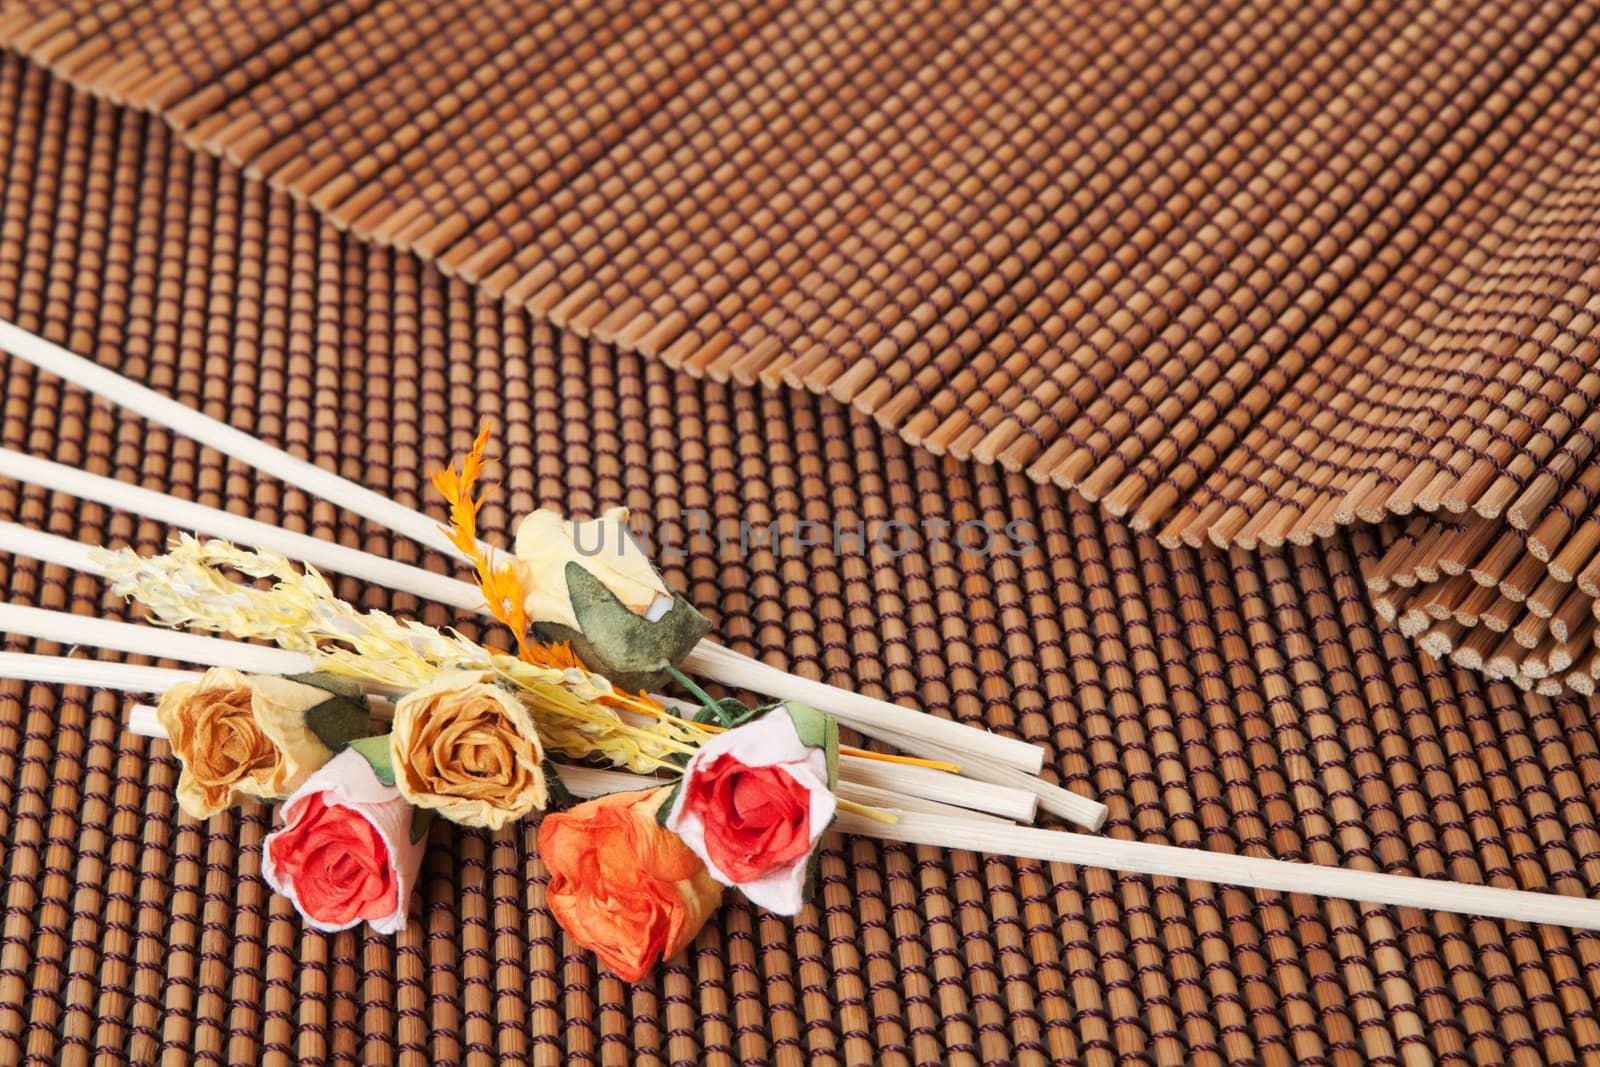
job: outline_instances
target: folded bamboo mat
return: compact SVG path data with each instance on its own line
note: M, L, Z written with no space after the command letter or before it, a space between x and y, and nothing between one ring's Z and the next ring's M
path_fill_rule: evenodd
M373 243L409 251L539 319L719 380L786 382L829 393L937 453L995 463L1081 493L1169 542L1275 545L1417 508L1543 511L1581 479L1598 421L1595 346L1600 21L1593 3L1297 0L1013 0L973 6L961 0L576 0L12 0L0 6L0 41L105 98L162 113L184 142L221 155ZM1527 500L1540 470L1554 482Z
M94 100L12 58L0 60L0 315L412 505L430 505L424 472L466 445L481 413L501 419L505 491L483 516L489 531L541 503L585 512L622 501L681 530L687 508L724 520L1031 522L1039 545L1020 558L916 547L900 557L858 545L742 554L689 538L668 576L716 618L719 636L775 663L1037 741L1058 778L1107 802L1111 836L1590 895L1600 891L1600 743L1585 701L1522 692L1426 657L1370 611L1361 576L1392 534L1363 530L1280 552L1161 546L1059 488L907 446L832 399L685 379L658 361L550 328L402 255L340 234L320 213L181 145L162 122ZM1574 1063L1600 1054L1600 939L1593 934L840 838L824 848L820 902L790 923L732 903L687 952L633 988L604 974L550 922L532 825L435 838L407 932L394 937L309 932L259 878L269 809L251 806L203 824L178 816L168 747L121 731L122 702L107 693L0 682L0 1062L738 1063ZM4 360L0 443L411 560L416 547ZM167 531L141 520L19 487L0 476L0 515L76 538L158 547ZM117 618L128 610L91 579L5 557L0 574L13 600ZM448 612L344 580L341 594L445 625Z

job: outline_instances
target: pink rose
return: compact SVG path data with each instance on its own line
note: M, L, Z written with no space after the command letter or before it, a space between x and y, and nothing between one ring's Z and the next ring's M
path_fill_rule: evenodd
M315 772L282 806L283 825L264 841L262 869L266 882L292 902L311 927L328 932L351 928L365 919L377 933L394 933L405 927L409 896L425 850L425 834L412 840L415 810L394 785L385 785L366 758L348 748Z
M665 822L706 865L708 873L720 883L738 888L751 901L777 914L795 915L804 904L811 854L833 820L838 806L830 787L830 768L837 751L836 730L831 721L808 708L790 703L705 742L685 768L684 779ZM810 737L802 740L802 727Z

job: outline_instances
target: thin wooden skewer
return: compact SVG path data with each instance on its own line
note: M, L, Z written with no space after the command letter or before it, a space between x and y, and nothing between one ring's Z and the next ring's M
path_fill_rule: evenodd
M881 763L845 753L840 756L840 777L865 787L960 806L1008 820L1033 821L1037 800L1025 791L914 766ZM76 685L126 692L158 694L201 677L197 672L79 658L0 651L0 677L45 684ZM179 654L194 651L195 640L243 648L257 647L219 639L203 638L127 624L117 624L147 634L128 649L119 641L103 646L164 658L185 658ZM246 670L263 669L240 664L236 658L211 657L189 661L208 664L212 658L220 658L220 663ZM82 622L82 617L59 613L47 613ZM235 656L231 647L225 656Z
M1012 826L971 816L902 811L893 826L847 813L841 814L837 829L850 834L931 846L1076 864L1145 875L1164 876L1320 897L1331 897L1583 929L1600 929L1600 900L1543 893L1207 851L1075 833ZM625 772L561 766L557 771L574 795L587 796L649 787L658 780ZM136 708L129 721L130 730L145 736L161 736L151 709Z
M0 477L26 482L155 520L178 529L200 531L241 543L268 548L293 559L456 608L484 610L484 597L474 584L387 558L154 491L0 447Z
M1187 848L1020 827L1002 827L908 813L890 828L853 816L841 816L838 825L843 832L921 844L1105 868L1135 874L1163 876L1278 891L1585 929L1600 929L1600 901L1576 897L1248 856L1229 855Z
M190 671L59 656L0 651L0 677L42 684L81 686L115 691L160 694L175 686L195 679L197 675Z
M305 653L144 625L0 602L0 632L56 642L62 645L107 648L122 652L212 666L226 666L249 672L271 674L296 674L315 670L313 659Z
M454 558L459 555L436 521L331 472L297 458L0 319L0 348L114 403L328 501L363 514L401 534ZM806 702L865 734L888 727L911 737L944 740L955 748L989 753L995 760L1034 775L1043 768L1044 751L1032 744L794 676L704 639L684 662L688 671L770 695L793 697L796 684L807 692ZM137 511L124 497L116 505ZM736 670L736 679L724 676Z
M438 523L371 490L266 444L250 435L148 389L119 374L26 331L5 320L0 320L0 349L126 409L324 499L369 518L454 559L458 554Z

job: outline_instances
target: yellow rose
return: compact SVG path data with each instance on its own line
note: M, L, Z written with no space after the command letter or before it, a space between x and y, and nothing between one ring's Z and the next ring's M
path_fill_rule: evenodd
M462 671L445 674L398 700L389 745L396 783L408 801L461 825L497 829L545 806L548 796L542 765L544 753L529 711L517 698L492 681L487 672Z
M282 677L246 675L226 668L213 668L195 682L177 685L163 696L156 713L182 766L176 794L181 809L197 818L205 819L247 798L276 799L288 796L333 755L305 722L304 712L328 699L327 691Z
M583 522L569 521L555 511L544 509L529 514L518 527L512 567L524 594L527 617L535 623L553 623L576 630L581 628L573 607L566 575L567 564L575 562L593 575L633 613L653 619L672 607L672 594L647 557L627 530L628 509L620 507L608 510L599 517Z

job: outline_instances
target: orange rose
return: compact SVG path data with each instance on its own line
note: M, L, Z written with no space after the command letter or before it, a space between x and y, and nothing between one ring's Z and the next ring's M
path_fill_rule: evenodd
M602 962L625 981L640 981L660 960L676 954L689 944L721 903L722 887L709 876L703 864L676 835L658 825L656 814L668 789L611 794L544 817L539 833L539 850L551 876L546 898L553 916L575 942L594 951Z

